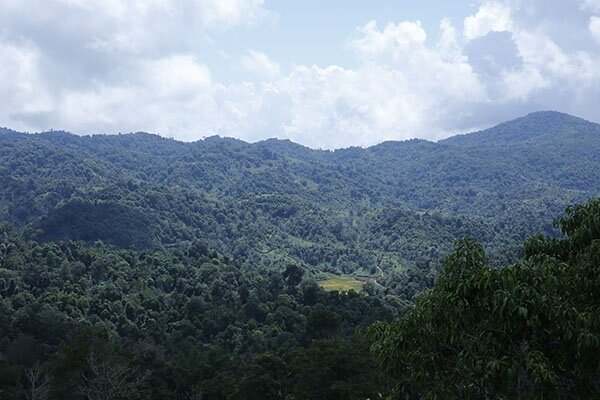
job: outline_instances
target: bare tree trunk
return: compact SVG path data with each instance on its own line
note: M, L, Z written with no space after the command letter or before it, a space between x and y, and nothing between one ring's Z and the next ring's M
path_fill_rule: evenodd
M37 364L25 371L25 376L27 387L24 389L26 400L47 400L49 394L50 386L48 377L38 362Z
M112 362L105 360L99 360L94 353L91 353L87 360L88 372L82 375L82 382L80 386L80 390L87 400L108 400L131 399L137 397L139 388L148 375L141 374L125 365L118 362Z
M203 400L204 396L202 390L196 387L193 387L190 391L183 394L180 397L181 400Z

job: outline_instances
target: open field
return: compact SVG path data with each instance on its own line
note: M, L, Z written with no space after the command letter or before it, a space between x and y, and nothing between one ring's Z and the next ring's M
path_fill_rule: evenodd
M346 292L352 290L358 292L362 291L365 282L357 279L351 276L337 275L332 275L328 278L318 282L320 287L327 291L335 291Z

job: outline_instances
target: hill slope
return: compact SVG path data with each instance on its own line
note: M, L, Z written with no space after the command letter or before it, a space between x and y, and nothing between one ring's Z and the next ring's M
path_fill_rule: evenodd
M318 271L375 274L378 266L386 271L438 259L449 251L454 240L470 235L482 241L497 262L531 233L553 233L552 221L568 205L600 194L600 125L559 113L545 112L531 114L484 131L452 138L436 143L420 140L383 143L374 147L324 151L313 150L290 142L273 139L252 144L233 139L214 137L192 143L183 143L144 133L81 137L61 131L31 135L6 130L0 131L0 220L26 228L28 234L42 240L101 240L120 247L175 247L199 240L250 265L282 266L295 262Z

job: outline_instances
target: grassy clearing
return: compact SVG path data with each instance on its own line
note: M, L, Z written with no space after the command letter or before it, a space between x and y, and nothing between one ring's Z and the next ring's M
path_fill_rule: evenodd
M333 291L346 292L352 290L359 292L363 289L364 283L363 281L358 280L351 276L333 276L326 279L319 281L319 286L323 289L327 291Z

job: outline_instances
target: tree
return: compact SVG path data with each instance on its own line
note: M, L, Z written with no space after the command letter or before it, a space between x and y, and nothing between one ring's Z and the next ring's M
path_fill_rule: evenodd
M600 263L600 199L570 209L558 223L565 237L561 239L536 237L525 243L525 258L516 264L499 269L486 266L483 248L473 241L461 241L452 255L447 258L441 276L433 289L419 298L413 310L393 324L379 324L371 329L372 348L383 366L397 383L396 398L462 399L467 398L485 399L498 398L530 399L597 398L600 394L600 358L597 354L600 343L600 284L598 267Z
M140 398L141 394L139 391L140 387L148 375L131 368L123 362L108 358L101 359L93 352L88 356L87 363L87 372L82 375L82 381L80 386L80 390L87 400L126 400Z
M300 284L304 275L304 270L296 265L290 263L287 267L283 274L285 280L287 285L290 289L295 287Z
M40 364L36 363L35 365L25 370L25 376L26 384L24 390L24 394L27 400L44 400L48 399L50 384L48 376Z
M309 313L307 320L307 333L314 338L322 338L331 336L338 330L340 325L339 316L334 312L328 310L321 306L319 306Z

